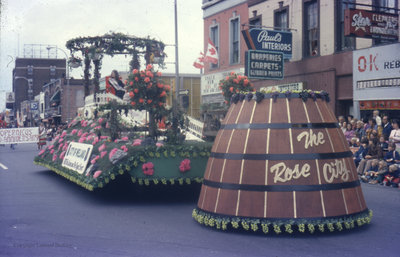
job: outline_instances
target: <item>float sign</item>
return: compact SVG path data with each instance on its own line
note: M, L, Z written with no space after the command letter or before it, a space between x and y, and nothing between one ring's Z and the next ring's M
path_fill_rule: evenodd
M79 173L79 174L83 174L90 158L93 147L93 145L89 144L85 144L73 142L71 142L68 147L67 151L64 157L62 164L63 167L73 170Z
M283 53L277 53L266 51L252 50L248 50L245 55L245 64L246 62L245 69L245 75L251 78L260 79L281 80L284 76L284 72Z
M261 50L273 52L278 52L276 53L282 52L285 59L291 59L292 55L292 32L282 31L268 30L257 28L253 28L249 30L243 30L242 33L249 49L256 50Z

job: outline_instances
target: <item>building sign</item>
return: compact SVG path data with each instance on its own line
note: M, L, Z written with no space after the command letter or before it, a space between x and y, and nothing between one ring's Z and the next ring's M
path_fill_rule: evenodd
M370 100L372 101L360 101L359 106L361 111L362 110L374 110L378 109L389 110L400 110L400 100L382 100L376 101Z
M243 75L244 74L244 70L242 67L241 69L227 70L229 71L220 72L204 75L201 78L201 94L202 96L216 94L221 94L221 90L219 89L219 85L220 81L224 79L232 72Z
M14 103L15 101L15 97L14 92L6 92L6 103Z
M303 82L297 82L295 83L291 83L287 84L277 85L265 87L260 88L260 91L266 91L264 92L273 91L285 92L288 91L302 91L303 89Z
M257 28L253 28L249 30L243 30L242 33L249 49L256 50L261 50L273 52L278 53L283 53L285 59L290 59L292 56L292 32L280 31L268 30Z
M245 75L250 78L263 79L283 79L284 72L283 71L283 53L278 53L266 51L254 50L249 50L245 55L246 58L245 63Z
M93 145L89 144L85 144L73 142L71 142L68 147L67 151L64 157L62 164L62 166L75 171L82 175L85 170L87 165L90 158L93 147Z
M39 139L38 140L39 134L39 128L37 127L31 127L27 128L14 128L0 129L0 144L12 144L31 143L37 143Z
M344 26L345 30L345 36L352 36L366 38L378 38L397 41L398 39L399 26L398 24L399 20L399 16L396 14L391 14L364 10L350 9L346 9L345 12Z

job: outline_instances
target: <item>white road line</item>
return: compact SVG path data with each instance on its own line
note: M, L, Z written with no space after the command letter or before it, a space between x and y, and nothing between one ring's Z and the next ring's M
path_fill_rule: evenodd
M0 162L0 167L4 169L5 170L9 169L8 168L8 167L4 165L1 163Z

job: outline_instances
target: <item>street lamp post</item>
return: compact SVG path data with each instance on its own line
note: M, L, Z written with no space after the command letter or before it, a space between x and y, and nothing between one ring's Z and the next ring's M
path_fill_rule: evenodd
M57 47L58 46L49 46L48 45L47 50L49 50L52 48L56 48L56 50L60 50L65 54L66 60L66 72L67 88L66 92L67 96L66 98L67 104L67 118L66 120L68 124L70 120L70 103L69 99L70 89L70 84L69 69L68 56L66 52L62 49Z

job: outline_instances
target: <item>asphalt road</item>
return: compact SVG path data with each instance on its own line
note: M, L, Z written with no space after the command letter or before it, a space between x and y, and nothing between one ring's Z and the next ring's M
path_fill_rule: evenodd
M198 225L191 217L191 212L196 205L200 186L176 186L143 187L121 180L109 185L100 191L90 192L68 181L43 167L33 165L33 158L37 152L35 144L17 145L16 150L12 150L7 146L0 146L0 215L0 256L161 256L324 256L400 256L400 189L364 184L363 191L369 208L374 211L374 216L371 224L354 230L335 233L283 235L222 232Z

